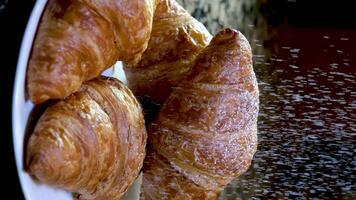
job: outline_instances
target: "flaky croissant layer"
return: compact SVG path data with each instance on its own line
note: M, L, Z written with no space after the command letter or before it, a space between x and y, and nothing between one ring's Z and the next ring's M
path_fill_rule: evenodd
M172 87L177 86L182 78L189 72L193 62L200 51L209 44L210 39L212 37L203 24L195 19L174 0L159 0L154 16L151 36L147 48L138 63L125 63L124 68L129 86L133 91L137 95L152 99L155 102L161 104L165 101L172 91Z
M54 0L49 0L39 26L29 62L27 76L27 88L30 98L33 103L38 104L50 99L62 99L77 91L83 82L94 78L98 76L106 69L110 67L118 60L129 62L135 62L140 58L142 53L146 48L151 32L153 16L157 0Z
M152 145L144 162L143 195L144 199L214 199L219 192L234 178L245 172L250 165L257 146L257 118L259 101L258 96L258 89L255 75L253 71L251 49L249 43L241 33L231 29L225 29L218 33L207 47L201 52L187 77L177 87L165 102L156 121L151 124L148 130L148 138Z
M100 77L91 81L84 83L79 92L75 93L66 99L48 107L40 118L29 140L26 157L26 167L29 173L37 180L76 193L79 199L119 199L138 175L141 168L145 154L145 146L147 136L141 107L129 89L116 79L105 77Z

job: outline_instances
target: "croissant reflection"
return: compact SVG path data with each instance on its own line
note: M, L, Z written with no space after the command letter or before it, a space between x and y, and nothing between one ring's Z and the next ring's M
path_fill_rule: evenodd
M78 92L63 100L47 108L39 120L27 146L26 165L27 170L33 177L41 182L65 189L77 194L78 199L119 199L138 175L143 163L147 135L141 108L131 91L115 78L100 77L91 81L84 83Z
M258 89L255 75L253 71L251 49L249 43L241 33L230 29L225 29L217 34L198 57L188 76L178 86L165 102L155 122L150 125L148 132L148 137L151 144L144 163L144 172L142 190L142 196L146 199L214 199L217 195L231 180L245 172L250 165L257 146L257 118L259 101L258 96Z

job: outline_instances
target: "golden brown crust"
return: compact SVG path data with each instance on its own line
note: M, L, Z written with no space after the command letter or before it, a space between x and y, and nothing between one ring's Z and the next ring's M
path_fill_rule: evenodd
M247 40L241 33L230 29L225 29L217 34L198 57L194 66L189 74L168 98L161 109L158 119L149 127L148 134L154 150L162 157L168 160L170 164L165 164L163 168L172 168L184 178L174 179L170 182L166 177L166 171L150 165L160 166L162 164L152 164L145 160L144 167L144 179L147 185L143 185L144 196L150 196L149 192L169 191L167 197L176 192L176 199L183 199L182 194L177 190L189 180L198 186L192 189L193 193L205 192L209 191L215 193L221 190L227 183L247 170L255 153L257 144L258 89L255 75L253 71L251 50ZM159 184L158 178L163 180L166 184ZM157 178L152 181L152 177L153 173ZM160 188L154 191L154 187ZM158 193L163 196L166 194Z
M216 199L216 192L207 190L188 179L184 176L172 166L166 158L156 153L153 149L149 149L147 154L145 158L144 165L145 170L142 185L143 185L141 193L142 194L141 199L148 200L185 200L208 199Z
M142 53L146 48L150 36L154 11L156 4L156 0L84 0L80 1L72 0L49 0L38 29L29 63L27 77L27 87L30 99L33 103L38 104L50 99L61 99L66 97L78 90L83 82L97 77L103 71L114 64L118 60L123 60L129 62L134 62L139 59Z
M151 37L146 50L143 54L141 60L136 64L126 64L124 68L129 86L133 90L136 95L145 96L151 98L158 103L163 103L171 92L171 88L177 85L190 69L191 64L202 49L207 46L211 38L210 34L203 25L195 19L174 0L160 0L155 13L154 17Z
M32 176L42 182L77 193L79 199L119 199L138 175L145 155L146 133L141 107L129 89L113 78L101 77L85 83L78 92L65 99L47 108L39 120L27 146L26 167Z

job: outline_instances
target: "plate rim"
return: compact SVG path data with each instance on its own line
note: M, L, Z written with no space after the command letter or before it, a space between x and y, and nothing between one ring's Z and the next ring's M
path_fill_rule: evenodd
M27 23L20 47L19 54L17 62L14 82L12 100L12 136L14 153L17 171L17 173L21 187L25 199L31 199L31 197L27 187L25 187L25 183L24 176L21 172L23 167L22 156L23 147L20 146L24 144L19 141L23 139L24 135L16 124L20 116L20 106L22 101L21 97L21 93L25 95L25 87L27 66L31 52L32 46L38 27L41 18L44 10L48 0L37 0L34 5L31 12L29 19Z

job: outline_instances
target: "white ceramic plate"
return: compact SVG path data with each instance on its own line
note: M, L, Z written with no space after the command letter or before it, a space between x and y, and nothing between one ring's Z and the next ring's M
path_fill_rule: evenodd
M35 183L29 175L24 171L23 164L23 158L24 142L26 127L28 123L29 116L34 106L26 97L25 92L25 81L27 65L33 42L39 21L46 4L47 0L37 0L33 9L26 28L22 43L18 60L13 94L12 117L13 139L17 169L20 181L25 198L29 200L40 200L44 199L59 200L71 200L72 198L71 194L62 190L53 188L43 184ZM117 62L114 67L107 70L103 74L108 76L112 75L118 78L126 84L121 62ZM139 189L141 178L139 178L129 190L123 199L139 199Z

